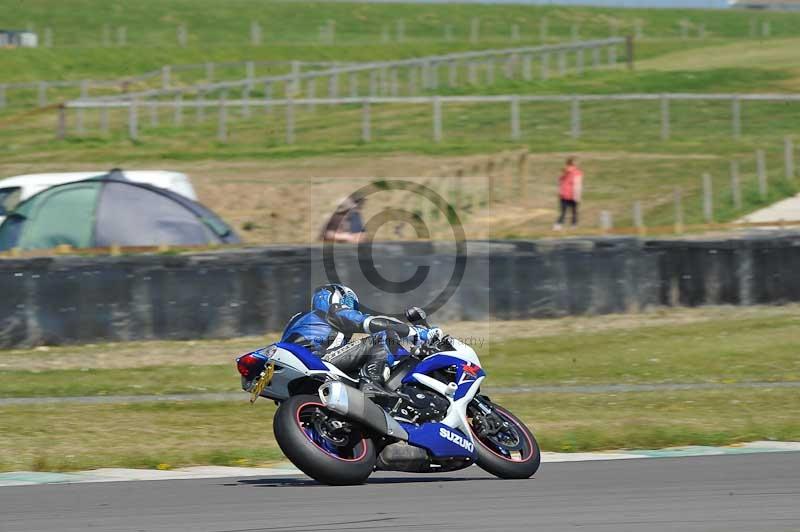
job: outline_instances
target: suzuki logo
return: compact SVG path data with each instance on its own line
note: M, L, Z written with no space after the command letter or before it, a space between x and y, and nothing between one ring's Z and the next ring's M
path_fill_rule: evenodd
M443 427L440 427L439 433L441 437L446 439L452 442L466 450L470 452L474 452L474 447L473 443L461 436L450 431Z

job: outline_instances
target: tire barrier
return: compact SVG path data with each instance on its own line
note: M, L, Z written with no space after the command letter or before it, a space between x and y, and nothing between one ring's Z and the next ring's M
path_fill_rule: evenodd
M0 348L113 341L218 338L253 335L280 330L291 315L307 308L312 287L325 281L321 246L277 246L175 255L151 255L76 257L60 256L45 258L0 260ZM716 239L646 240L616 237L533 241L468 241L465 275L449 301L431 317L436 321L545 318L571 315L637 312L657 306L675 306L779 304L800 300L800 233L764 231L756 234ZM374 243L370 260L375 270L397 277L420 266L445 263L456 254L452 243L421 242L405 243ZM364 300L373 302L388 297L397 305L419 304L408 294L387 294L355 274L367 259L355 247L337 250L341 281L351 284ZM433 266L428 283L447 283L449 272Z

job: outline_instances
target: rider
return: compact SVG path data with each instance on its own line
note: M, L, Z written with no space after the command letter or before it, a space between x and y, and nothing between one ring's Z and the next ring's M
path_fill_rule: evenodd
M310 311L293 316L284 330L281 341L302 345L345 372L353 372L359 368L362 379L382 387L389 373L389 368L396 356L401 356L400 343L404 340L417 344L436 339L442 335L441 329L416 327L386 316L372 316L359 312L359 299L354 291L340 284L329 284L318 287L313 293ZM354 333L365 333L371 335L355 342L349 342Z

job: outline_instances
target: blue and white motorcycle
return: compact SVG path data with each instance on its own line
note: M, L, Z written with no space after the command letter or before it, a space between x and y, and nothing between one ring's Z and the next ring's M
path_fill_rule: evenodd
M309 476L325 484L346 485L363 483L374 470L428 473L455 471L475 464L500 478L530 478L541 464L537 440L523 422L479 392L486 375L474 350L454 337L445 336L414 349L392 368L385 387L394 394L366 394L359 389L359 381L319 358L303 347L288 343L277 343L237 358L237 368L242 376L243 389L252 393L251 403L261 396L272 399L279 404L274 417L274 433L279 446L292 463ZM414 307L405 312L411 324L427 326L424 310Z

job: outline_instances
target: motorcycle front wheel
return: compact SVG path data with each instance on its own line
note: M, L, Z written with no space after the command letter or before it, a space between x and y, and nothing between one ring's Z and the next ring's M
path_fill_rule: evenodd
M273 424L274 433L281 450L290 461L308 476L322 483L332 485L350 485L363 483L373 471L376 460L376 450L372 440L364 436L361 427L327 410L316 395L296 395L283 402L276 411Z
M522 421L505 409L491 402L486 397L478 397L469 405L470 429L476 444L477 464L484 470L500 478L507 479L523 479L531 477L539 468L541 457L538 443L531 432Z

